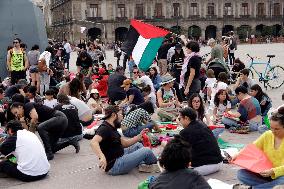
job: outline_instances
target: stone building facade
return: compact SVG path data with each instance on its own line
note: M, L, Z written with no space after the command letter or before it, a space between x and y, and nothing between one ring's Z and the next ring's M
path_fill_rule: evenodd
M201 38L218 38L232 30L236 31L240 27L250 28L249 32L257 30L261 31L264 26L275 26L277 35L283 24L283 20L284 0L190 0L47 0L50 11L50 17L51 37L60 40L66 38L73 42L77 42L81 39L93 39L100 37L106 41L123 40L129 27L130 19L138 19L154 25L178 31L187 36L193 35L197 29L200 31Z

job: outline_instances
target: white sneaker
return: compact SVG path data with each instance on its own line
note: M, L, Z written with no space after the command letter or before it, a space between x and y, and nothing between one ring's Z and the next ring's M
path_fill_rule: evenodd
M161 172L159 167L158 164L152 164L150 165L142 164L140 165L139 165L138 169L140 172L149 173L157 173Z

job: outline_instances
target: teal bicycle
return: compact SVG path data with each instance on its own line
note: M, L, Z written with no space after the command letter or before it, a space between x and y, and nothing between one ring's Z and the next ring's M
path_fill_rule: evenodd
M255 73L258 78L259 82L263 83L264 86L267 90L268 85L271 89L276 89L281 87L284 83L284 68L281 66L277 65L275 66L271 66L271 59L275 57L275 55L267 55L268 59L268 61L266 62L255 61L255 60L256 59L248 54L247 55L251 60L250 65L248 68L250 71L250 77L253 79L255 79ZM259 72L255 69L254 65L266 65L264 72Z

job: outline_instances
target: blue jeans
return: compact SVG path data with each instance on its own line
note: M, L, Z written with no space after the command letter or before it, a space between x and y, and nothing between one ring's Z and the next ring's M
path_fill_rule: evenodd
M276 179L271 179L270 177L266 178L261 176L260 175L249 171L244 169L240 169L237 174L238 180L245 184L253 187L253 189L271 189L276 186L284 183L284 176L279 177Z
M126 174L136 167L143 163L149 165L157 163L157 159L150 148L145 148L141 143L137 143L125 149L124 150L124 155L116 160L114 165L113 166L108 172L109 175L114 175L112 176Z
M236 127L240 126L237 121L224 117L222 118L222 122L225 126L226 125L230 127ZM248 121L249 125L249 130L252 131L258 131L260 126L263 124L261 123L260 123L252 121Z
M148 123L144 125L142 125L142 124L136 127L129 128L123 131L123 135L126 137L130 137L131 138L139 134L140 134L141 131L146 128L151 129L149 130L153 129L154 125L154 123L150 123L152 122Z
M212 131L212 132L215 138L218 139L220 134L224 132L225 128L217 128L213 130Z

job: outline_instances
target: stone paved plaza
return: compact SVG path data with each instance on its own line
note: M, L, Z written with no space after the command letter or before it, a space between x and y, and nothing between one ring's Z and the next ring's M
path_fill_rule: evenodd
M127 175L113 177L105 174L97 167L98 161L91 149L89 140L83 140L80 142L81 146L81 150L79 154L75 154L73 147L68 147L56 154L54 160L50 161L51 165L51 169L48 177L44 180L31 183L24 183L14 179L0 178L0 188L19 189L77 189L81 188L88 189L133 189L137 188L138 183L153 174L142 174L135 170ZM278 64L284 66L283 62L284 60L284 44L263 44L261 45L239 45L236 53L236 57L240 57L242 61L248 61L245 56L246 53L266 59L266 54L275 54L276 56L273 60L273 66ZM223 170L206 178L215 178L228 183L237 183L236 176L237 167L230 165L224 165ZM226 132L220 137L232 143L240 143L247 144L255 140L260 135L257 133L252 133L245 135L233 134ZM284 103L281 100L281 95L284 91L284 86L279 89L266 91L273 101L273 109ZM116 65L116 61L113 57L113 52L109 50L106 62ZM75 62L76 58L74 53L71 61L72 67L75 71ZM207 46L206 48L202 48L202 52L210 52L210 50Z

